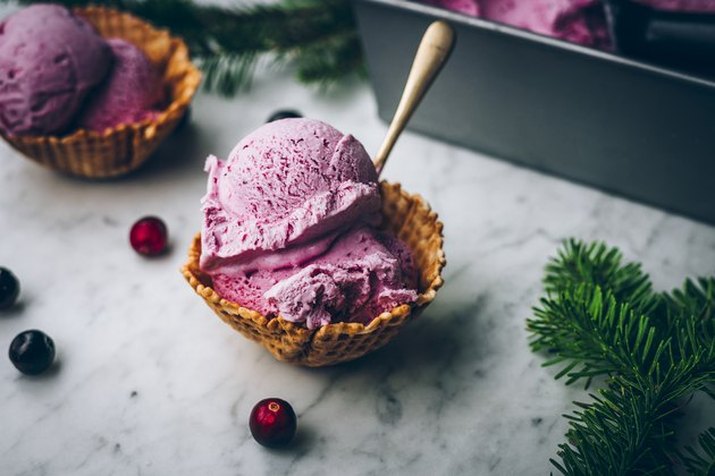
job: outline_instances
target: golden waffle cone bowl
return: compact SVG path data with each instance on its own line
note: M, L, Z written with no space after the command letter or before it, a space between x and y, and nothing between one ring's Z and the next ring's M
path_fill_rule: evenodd
M285 320L281 317L268 318L255 311L242 307L238 304L221 298L211 287L211 279L199 270L199 259L201 251L200 234L195 237L189 251L188 261L181 270L188 282L222 320L249 339L259 342L279 360L312 367L331 365L356 359L387 344L402 328L410 320L422 311L435 298L437 290L443 285L441 273L446 261L443 250L442 223L421 196L409 194L402 190L400 185L382 182L383 210L385 225L410 247L420 275L420 287L417 302L411 305L401 305L374 318L368 325L347 322L331 324L312 330Z
M90 22L104 38L117 37L132 43L142 50L162 74L162 79L168 99L165 107L155 118L132 124L126 124L100 132L80 129L66 136L15 136L2 134L6 141L25 156L42 165L59 172L87 178L98 179L121 176L137 168L145 162L162 142L176 127L185 113L201 81L201 73L190 61L187 47L183 41L131 15L107 8L93 6L74 9L74 13Z

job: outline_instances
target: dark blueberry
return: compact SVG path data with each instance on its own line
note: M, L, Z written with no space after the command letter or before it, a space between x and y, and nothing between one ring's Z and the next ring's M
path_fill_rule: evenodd
M19 281L11 271L0 266L0 309L7 309L14 305L19 295L20 289Z
M277 120L291 118L299 118L303 117L301 113L297 111L293 110L278 110L271 115L266 122L269 123Z
M297 428L297 417L291 405L287 402L278 398L266 398L257 403L254 407L250 415L249 424L251 434L258 443L266 447L275 448L286 446L294 438Z
M9 357L14 366L22 373L30 375L36 375L41 373L48 369L53 363L55 356L55 348L54 343L51 338L41 331L37 330L28 330L17 335L13 340L9 349Z

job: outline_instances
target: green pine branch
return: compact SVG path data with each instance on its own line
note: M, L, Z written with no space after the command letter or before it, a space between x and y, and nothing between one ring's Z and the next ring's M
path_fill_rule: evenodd
M136 14L157 26L167 28L186 41L192 55L204 72L204 87L229 96L250 85L256 66L261 58L266 57L280 66L294 65L297 78L303 82L331 85L353 74L364 75L363 56L355 21L349 0L284 0L274 4L258 4L246 3L233 7L210 5L199 5L190 0L57 0L68 7L95 4L113 7ZM41 3L36 0L18 0L20 4ZM0 0L10 4L11 0Z
M562 366L555 378L566 377L567 385L583 379L587 387L595 376L606 377L606 387L597 391L589 403L576 403L578 410L567 417L570 421L566 442L559 446L560 461L551 460L558 470L566 475L631 474L672 474L679 464L693 474L709 475L715 461L711 446L714 428L700 437L701 452L688 448L682 453L675 448L677 419L684 404L695 392L702 391L712 395L712 385L715 381L715 278L686 281L682 289L667 294L654 292L650 280L637 263L623 263L621 252L602 243L587 244L572 240L564 244L557 257L548 264L544 280L546 295L526 324L532 335L531 346L534 351L545 351L553 356L543 364Z

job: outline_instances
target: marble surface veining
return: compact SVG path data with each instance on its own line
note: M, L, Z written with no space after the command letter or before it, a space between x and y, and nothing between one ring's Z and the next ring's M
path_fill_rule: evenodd
M445 223L447 264L444 287L432 307L387 347L357 361L334 368L306 369L283 364L221 323L185 283L178 271L190 240L200 226L199 200L205 188L204 159L210 152L224 157L235 143L276 109L290 106L354 134L375 152L387 128L378 120L371 91L361 83L324 96L282 77L260 78L250 93L229 101L202 93L195 99L192 124L171 139L145 168L128 178L101 183L68 178L43 170L0 143L0 264L13 269L23 283L20 305L0 317L0 347L5 350L18 331L37 327L55 338L59 364L48 374L34 379L19 374L5 357L0 358L0 475L293 475L546 474L567 426L560 414L573 410L572 400L583 397L583 391L553 380L554 371L539 367L545 357L529 352L524 322L540 295L542 268L564 238L601 239L620 247L628 258L641 261L659 288L673 288L687 276L715 273L715 228L409 133L400 139L383 175L426 197ZM299 437L291 448L276 452L259 447L250 436L246 420L253 404L267 395L289 399L299 415ZM135 219L153 213L166 219L172 238L172 253L161 259L142 259L128 247L128 229ZM702 399L689 403L682 431L686 441L715 417Z

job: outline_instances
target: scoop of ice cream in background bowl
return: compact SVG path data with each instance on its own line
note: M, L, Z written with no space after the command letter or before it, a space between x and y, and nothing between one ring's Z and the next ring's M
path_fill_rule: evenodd
M123 124L134 124L146 120L151 121L157 117L165 100L164 88L158 70L138 47L127 41L119 38L112 38L107 41L115 59L107 78L96 90L79 115L78 124L80 128L101 132Z
M454 40L450 26L438 21L429 27L420 45L400 103L382 147L373 161L356 138L320 121L309 119L285 119L266 124L241 140L225 160L210 156L205 164L208 175L207 193L202 200L203 226L189 249L189 259L181 270L190 285L222 320L251 340L259 342L279 360L306 366L325 366L356 359L387 344L410 320L423 311L443 284L441 273L445 263L441 222L422 197L405 192L399 184L380 182L378 177L401 131L447 58Z
M0 133L9 144L28 158L58 172L93 179L116 177L131 172L143 164L182 119L200 82L200 72L189 60L188 49L182 40L131 15L107 8L91 6L69 10L60 5L40 4L22 9L3 20L0 32Z
M0 41L0 127L6 134L21 135L33 135L63 133L68 129L90 91L105 79L112 64L112 54L110 48L89 23L73 15L62 6L41 4L31 6L19 11L4 21Z

